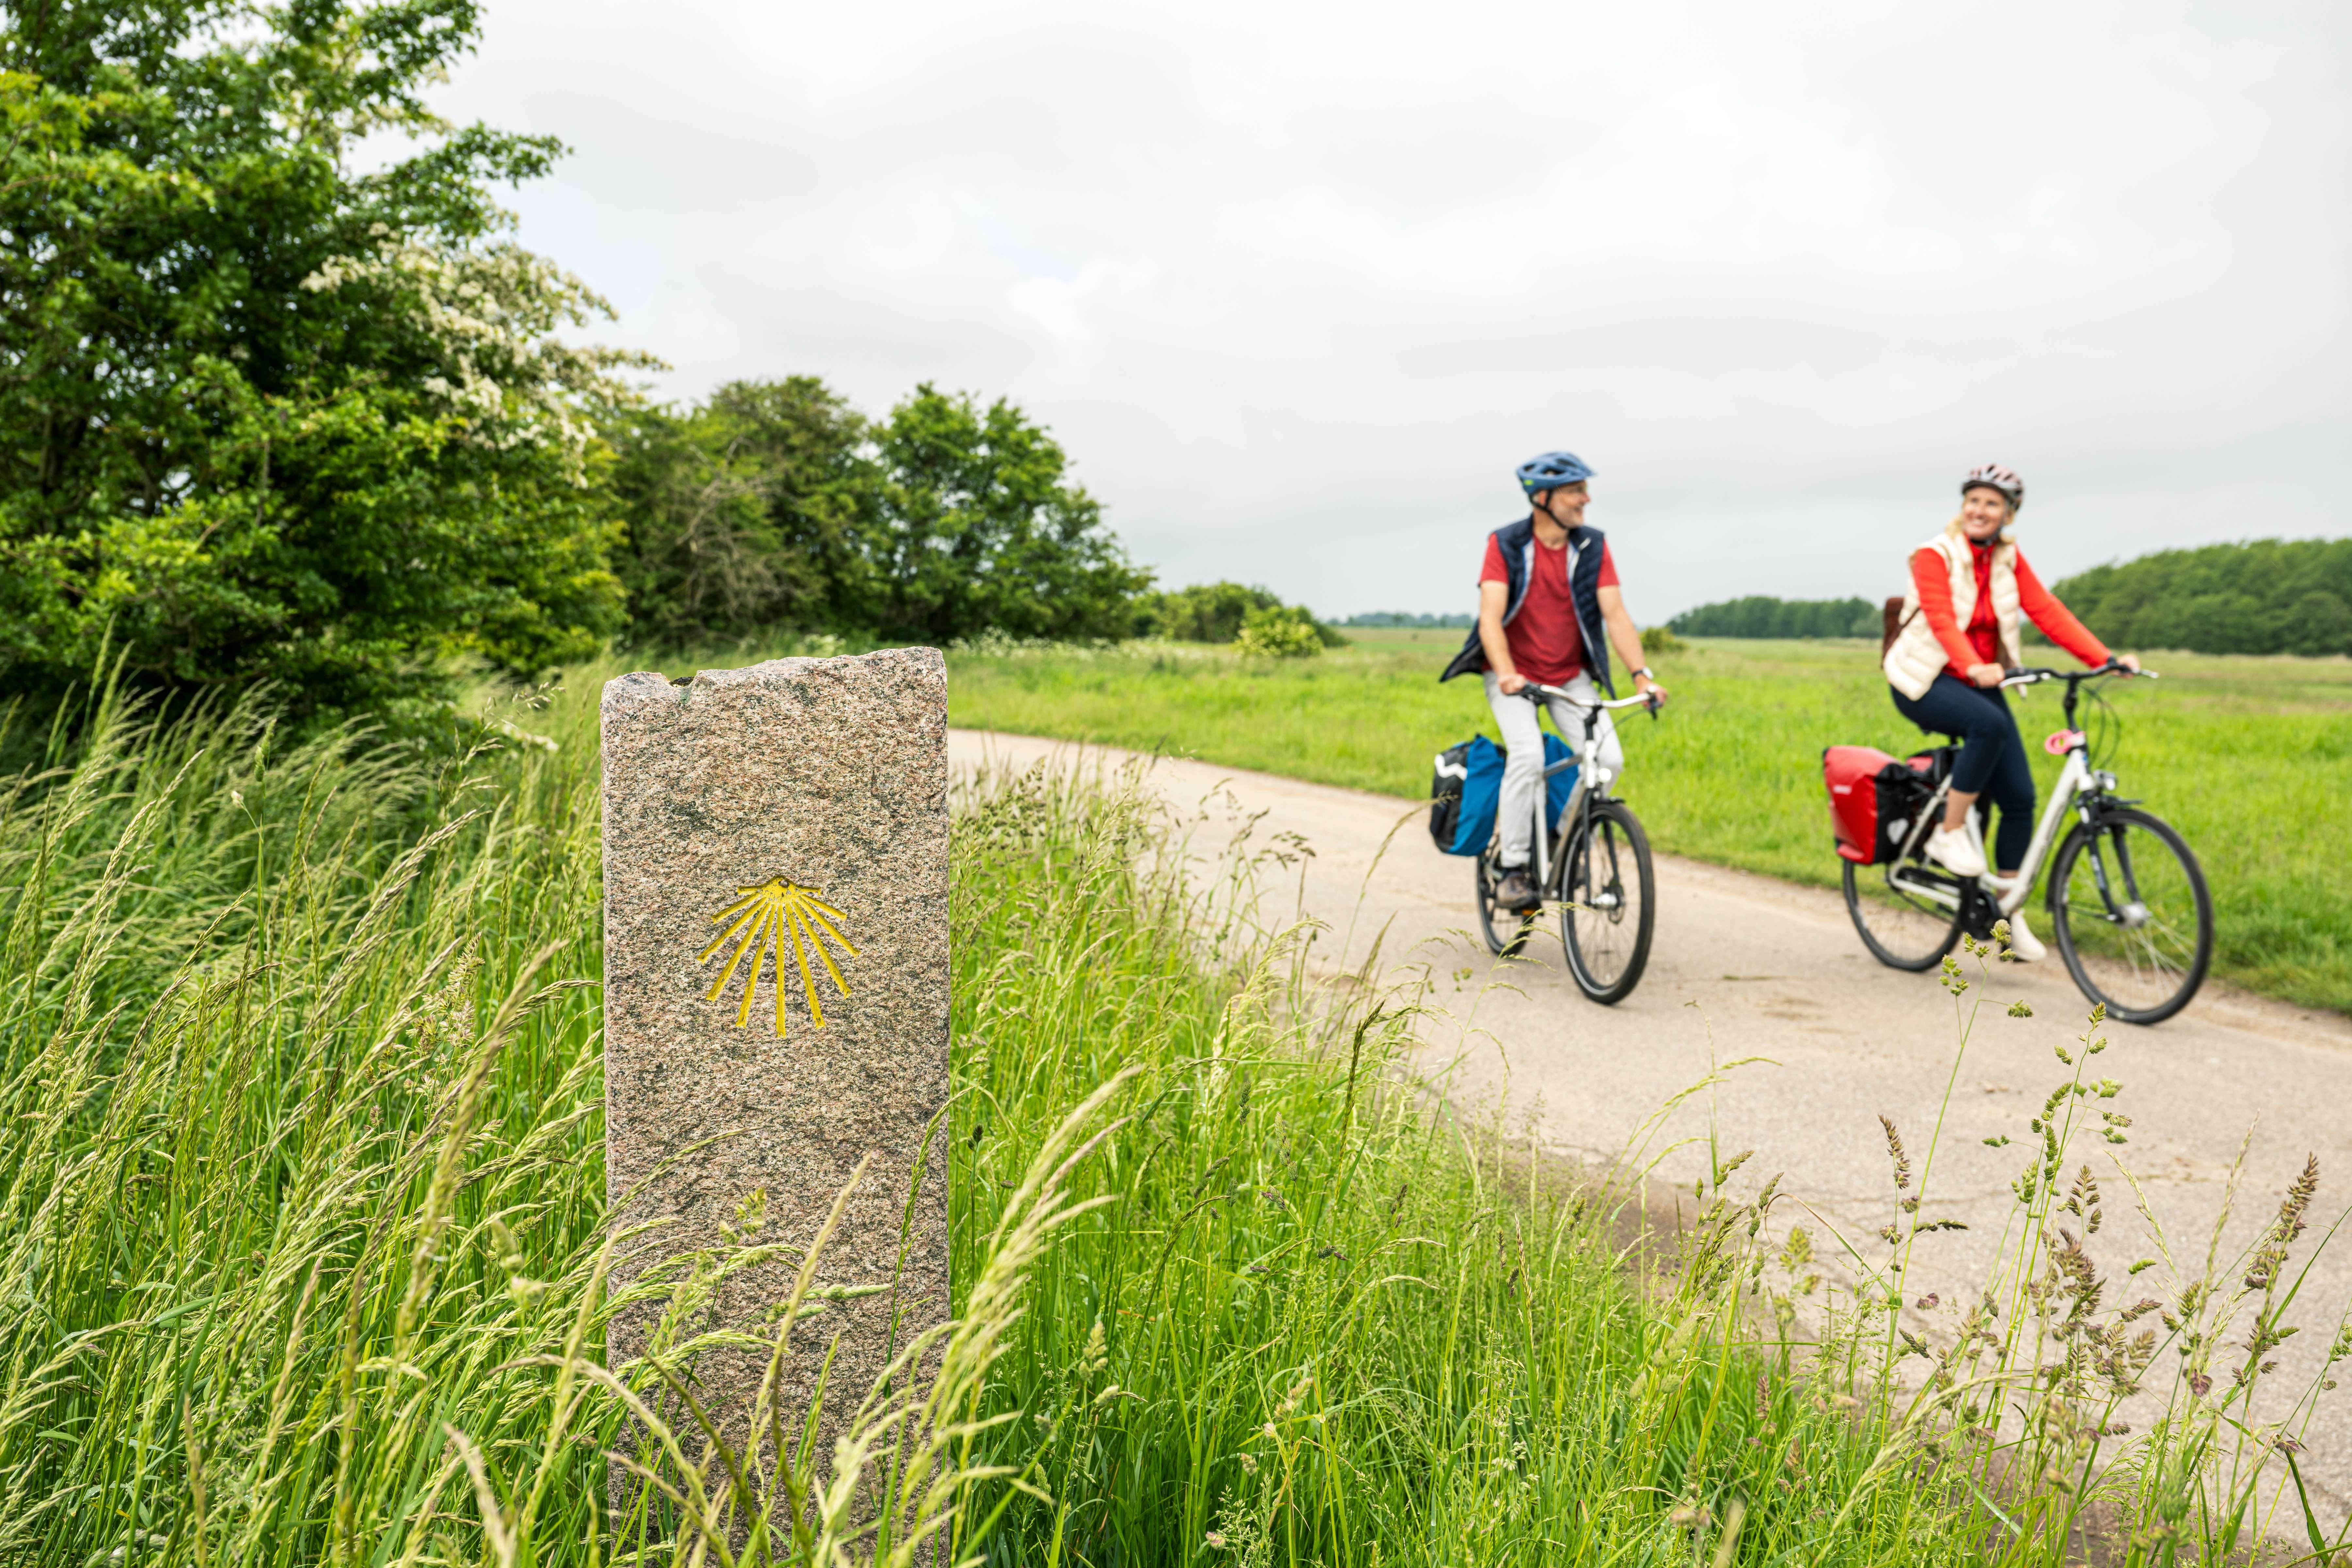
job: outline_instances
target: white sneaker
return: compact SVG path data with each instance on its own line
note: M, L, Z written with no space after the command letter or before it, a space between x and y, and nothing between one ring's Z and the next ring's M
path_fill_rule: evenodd
M2009 930L2008 956L2017 963L2038 963L2047 956L2047 949L2027 928L2021 910L2005 917Z
M1938 827L1930 833L1924 847L1926 855L1963 879L1975 879L1985 874L1987 868L1982 853L1970 840L1965 829L1948 829Z

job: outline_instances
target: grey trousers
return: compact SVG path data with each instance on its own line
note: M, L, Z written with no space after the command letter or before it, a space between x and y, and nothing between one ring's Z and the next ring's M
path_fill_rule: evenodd
M1486 694L1508 757L1500 788L1498 809L1502 865L1507 868L1525 867L1531 861L1535 804L1544 764L1538 704L1524 696L1502 694L1497 676L1489 671L1485 677ZM1612 716L1603 712L1597 731L1599 764L1614 779L1623 775L1623 755ZM1584 711L1557 700L1545 701L1556 728L1574 753L1582 743ZM1581 702L1598 701L1601 695L1588 674L1580 673L1564 688Z

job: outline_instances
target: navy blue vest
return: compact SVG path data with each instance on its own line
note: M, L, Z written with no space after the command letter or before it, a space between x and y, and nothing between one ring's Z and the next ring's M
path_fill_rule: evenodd
M1584 645L1584 667L1610 696L1615 696L1602 618L1598 602L1598 580L1604 555L1602 532L1587 525L1570 530L1568 540L1572 554L1570 580L1570 596ZM1528 588L1534 541L1534 523L1531 515L1494 531L1508 576L1508 600L1503 621L1507 626L1521 609ZM1439 677L1441 682L1463 674L1484 672L1489 668L1478 631L1474 626L1464 647Z

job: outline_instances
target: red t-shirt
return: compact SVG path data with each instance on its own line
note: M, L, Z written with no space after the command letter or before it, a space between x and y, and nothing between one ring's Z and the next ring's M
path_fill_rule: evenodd
M1534 541L1532 577L1517 614L1504 627L1507 643L1517 674L1545 686L1564 684L1583 669L1585 643L1576 618L1569 581L1569 548L1547 549L1538 539ZM1480 581L1508 583L1509 576L1498 541L1490 533ZM1604 539L1598 585L1617 586L1619 580Z

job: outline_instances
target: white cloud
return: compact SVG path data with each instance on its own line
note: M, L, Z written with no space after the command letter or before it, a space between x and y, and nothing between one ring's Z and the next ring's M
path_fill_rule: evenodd
M1959 470L1997 455L2032 481L2026 538L2047 574L2164 542L2340 530L2347 389L2346 75L2352 13L2323 4L1750 7L1640 1L1578 5L881 4L862 8L495 0L485 49L445 95L450 113L566 137L578 150L555 178L518 196L527 237L615 298L623 339L673 360L677 396L739 376L816 372L877 410L922 378L1015 398L1056 428L1132 548L1171 579L1256 578L1325 609L1461 607L1482 533L1513 510L1508 468L1531 450L1570 445L1601 469L1595 498L1644 618L1728 593L1877 594L1895 579L1901 548L1942 522Z

